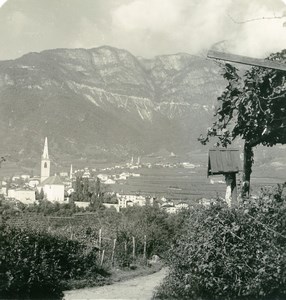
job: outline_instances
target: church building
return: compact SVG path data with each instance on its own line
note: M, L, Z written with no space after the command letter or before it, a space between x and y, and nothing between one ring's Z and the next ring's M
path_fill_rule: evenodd
M55 175L54 176L50 176L50 162L48 148L48 141L46 136L45 140L43 153L41 159L41 182L39 186L37 187L39 191L40 192L42 188L45 196L45 197L48 201L55 202L64 202L64 185L62 181L59 176Z

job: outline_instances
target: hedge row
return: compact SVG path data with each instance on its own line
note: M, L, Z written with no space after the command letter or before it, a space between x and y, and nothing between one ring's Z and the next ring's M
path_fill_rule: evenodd
M202 208L192 212L188 220L183 233L177 240L170 251L168 259L170 267L170 273L155 295L155 299L233 299L286 299L286 253L285 249L286 241L286 198L285 187L279 186L273 191L264 191L259 199L247 200L238 207L231 210L222 204L214 205L208 209Z
M65 287L64 283L71 279L100 276L102 272L97 266L96 261L97 252L96 249L88 251L83 244L79 242L57 237L53 237L46 233L12 228L8 226L2 226L0 229L0 291L1 297L8 298L45 298L53 298L61 296L61 292Z

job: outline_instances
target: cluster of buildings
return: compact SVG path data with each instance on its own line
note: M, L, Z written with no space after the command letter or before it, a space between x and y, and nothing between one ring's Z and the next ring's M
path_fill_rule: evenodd
M118 212L123 208L131 207L136 206L145 206L147 205L152 206L156 205L160 208L168 213L173 214L171 213L176 213L183 209L188 209L189 205L185 202L182 201L175 204L173 201L168 200L164 197L159 200L153 197L146 197L141 195L127 194L122 195L118 193L116 195L117 203L103 203L103 205L107 208L113 208ZM79 203L79 206L83 207L87 207L89 204L89 202L81 202L83 203Z
M99 178L103 184L116 184L114 183L124 184L124 181L131 177L138 177L142 176L138 173L122 172L123 173L113 175L103 174L99 174L98 173L97 178Z
M162 197L160 201L158 203L159 207L164 210L168 213L173 214L171 213L176 213L183 209L188 209L189 207L189 205L185 202L181 201L177 203L175 203L172 201L168 200L164 197Z
M14 199L28 205L35 203L37 201L36 194L40 195L50 202L68 203L69 197L74 191L73 186L73 182L77 176L91 180L95 180L97 176L103 184L111 184L120 183L131 177L140 177L140 173L126 172L119 173L115 175L100 174L95 177L96 169L89 170L88 168L74 171L71 164L70 172L63 172L58 175L51 175L51 162L49 157L48 142L47 138L45 138L43 153L41 157L41 170L40 177L31 177L28 175L13 176L11 182L3 180L1 186L0 192L7 198ZM148 205L153 206L155 202L160 207L169 213L173 213L183 208L187 208L189 206L185 203L179 203L174 205L174 203L163 198L159 202L154 198L145 196L138 194L125 194L113 193L118 203L103 203L104 206L108 208L114 208L118 211L123 208L134 206L143 206ZM140 157L135 165L132 157L131 162L126 165L131 169L141 168ZM85 207L89 206L89 202L76 202L75 204L81 207ZM102 169L102 171L110 171L107 169Z
M13 198L25 204L31 204L35 203L36 199L36 193L43 193L44 197L49 201L54 202L58 202L63 203L65 200L65 187L71 187L71 180L72 172L70 175L70 180L64 183L61 177L57 175L51 176L50 177L51 163L49 156L48 147L48 141L46 137L45 141L43 153L41 159L41 173L40 177L35 177L31 178L27 175L16 176L12 177L12 182L2 181L2 185L1 192L8 198ZM24 182L18 185L19 180Z

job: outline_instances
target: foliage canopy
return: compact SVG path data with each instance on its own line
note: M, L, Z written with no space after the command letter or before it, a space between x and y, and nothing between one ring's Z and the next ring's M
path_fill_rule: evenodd
M193 212L185 226L185 231L169 251L169 260L170 272L157 292L155 299L172 299L231 300L273 299L280 300L285 299L286 293L286 261L285 246L286 233L285 229L286 205L286 185L280 185L273 191L263 190L261 196L258 200L251 199L241 203L239 207L231 209L222 204L217 204L207 209L203 208Z
M222 146L227 146L231 141L237 137L241 137L251 147L261 144L268 146L272 146L278 143L286 143L286 89L285 72L276 70L257 67L253 67L245 72L243 77L240 76L237 69L230 64L226 64L224 68L224 72L223 76L229 83L218 100L220 104L215 114L217 118L212 127L208 129L206 138L201 137L200 139L203 144L209 141L209 137L218 136L218 144ZM286 49L281 52L270 55L268 59L275 61L286 62Z
M210 141L210 137L218 137L217 146L227 147L232 141L238 137L244 139L244 184L242 193L244 197L249 191L250 178L252 170L253 158L253 147L261 144L265 146L272 146L279 143L286 144L286 83L285 79L286 73L282 71L257 67L253 67L246 71L242 78L239 74L238 69L227 63L224 67L224 72L223 77L228 81L228 85L219 98L218 96L219 106L215 114L216 120L208 130L206 137L201 136L199 139L203 145ZM278 53L272 54L267 58L270 60L286 63L286 49Z

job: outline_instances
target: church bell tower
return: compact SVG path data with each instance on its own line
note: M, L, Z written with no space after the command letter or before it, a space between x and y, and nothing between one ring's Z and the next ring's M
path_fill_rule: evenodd
M49 177L50 177L50 161L48 151L48 141L46 136L45 141L43 153L41 159L41 182L42 182Z

